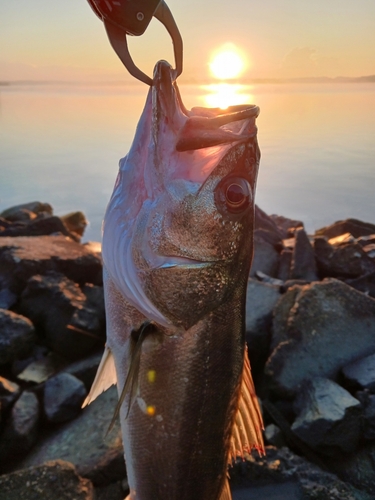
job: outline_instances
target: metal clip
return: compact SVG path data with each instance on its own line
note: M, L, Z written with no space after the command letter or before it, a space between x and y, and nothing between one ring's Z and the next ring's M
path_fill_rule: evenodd
M110 42L113 48L131 75L143 82L151 86L153 81L135 65L130 55L127 40L127 35L139 36L144 33L153 17L157 18L166 28L172 39L174 50L176 79L182 73L183 59L183 44L182 39L172 14L164 0L87 0L96 14L103 22Z

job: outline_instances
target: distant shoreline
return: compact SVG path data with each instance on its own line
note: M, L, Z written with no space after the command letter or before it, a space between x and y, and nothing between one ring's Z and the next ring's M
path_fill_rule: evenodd
M220 81L210 80L182 79L180 82L181 85L205 85L217 83L244 84L244 85L255 84L288 84L292 83L311 84L354 83L375 83L375 75L357 77L316 77L294 78L260 78ZM107 81L109 82L99 81L95 82L91 81L70 81L26 80L14 80L10 81L0 81L0 87L6 87L20 85L44 85L48 86L53 85L82 86L112 86L125 85L140 86L139 82L134 80L118 81Z

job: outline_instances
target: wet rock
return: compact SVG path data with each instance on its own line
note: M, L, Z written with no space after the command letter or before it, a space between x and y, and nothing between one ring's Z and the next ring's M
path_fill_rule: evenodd
M36 215L43 213L45 213L49 215L53 215L53 210L51 206L47 203L43 203L36 201L37 202L32 202L24 204L17 205L9 208L0 213L0 217L10 220L21 210L25 210L30 212Z
M297 397L295 404L299 413L291 428L293 432L313 449L327 455L334 455L338 452L350 452L354 451L358 443L360 435L360 402L344 389L333 381L318 377L307 382Z
M290 277L293 279L300 279L308 281L315 281L318 279L315 258L313 249L306 232L302 229L298 229L295 234L295 243L292 260Z
M34 393L25 390L14 405L6 423L0 439L0 461L11 460L29 451L37 440L37 430L39 418L39 403L37 398Z
M117 389L113 387L100 396L91 404L82 410L77 418L62 425L53 433L45 434L39 438L38 442L31 452L20 462L16 464L17 469L39 465L49 460L63 459L72 463L76 466L79 475L90 479L96 485L104 485L122 479L125 475L125 468L121 432L118 424L105 438L106 432L111 421L117 402Z
M275 249L273 245L266 241L259 235L254 235L254 255L252 264L250 272L250 276L253 277L255 276L256 272L260 271L272 277L276 277L279 266L279 253Z
M50 349L72 360L82 357L103 342L104 332L102 332L103 320L99 315L104 313L94 309L78 285L64 276L53 273L46 276L37 275L30 278L24 291L21 296L19 310L29 317L44 332L45 342Z
M373 234L375 234L375 225L361 221L356 219L351 218L349 219L335 222L334 224L322 228L317 230L315 234L321 236L325 236L328 238L333 238L341 235L345 233L349 233L356 238Z
M31 350L36 339L34 327L32 323L28 318L7 310L0 309L0 365L12 362L14 360L20 357L26 356Z
M13 292L17 294L22 291L30 277L37 274L45 274L51 271L59 272L77 283L87 283L100 284L102 280L102 268L100 258L83 246L62 235L56 236L22 237L0 237L0 280L3 284L2 288L7 287Z
M49 462L37 467L33 467L2 476L0 476L0 500L94 500L94 490L91 481L79 477L74 466L70 463L59 460Z
M291 269L293 252L289 249L285 249L281 251L279 265L277 276L277 278L283 281L289 280L291 275Z
M347 278L355 278L362 275L375 272L375 262L367 255L362 246L357 243L344 243L334 247L327 242L325 238L319 237L314 239L314 245L315 255L319 271L323 276L327 276Z
M253 279L249 279L247 287L246 308L246 339L248 346L252 369L255 373L263 369L264 365L269 354L270 339L272 320L272 312L274 307L280 296L279 287L262 283Z
M0 377L0 425L3 421L7 411L10 407L15 401L18 397L20 393L20 389L19 385L1 376Z
M342 481L334 474L324 471L315 465L296 455L286 448L277 449L267 445L265 457L261 457L255 452L246 457L246 461L238 461L234 467L229 470L231 478L231 486L234 494L246 488L246 496L241 496L241 500L247 498L271 499L306 500L373 500L372 496ZM259 490L262 494L258 495Z
M76 417L79 413L81 409L81 406L87 394L86 388L82 382L72 375L67 373L61 373L46 382L44 389L44 411L48 420L52 422L64 422Z
M351 387L358 388L367 389L372 392L375 392L375 354L359 359L343 367L342 372L347 382Z
M335 380L342 367L359 358L375 352L375 300L334 279L326 279L322 282L317 282L301 287L296 286L289 289L279 300L274 310L273 333L271 345L272 353L266 364L266 370L271 388L280 395L291 396L298 392L300 386L304 381L320 376Z

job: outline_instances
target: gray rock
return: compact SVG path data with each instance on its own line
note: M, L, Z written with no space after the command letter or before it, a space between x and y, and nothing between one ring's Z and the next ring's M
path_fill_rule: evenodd
M250 278L247 286L246 309L246 340L248 344L252 370L256 372L263 368L265 362L269 354L269 351L273 309L280 296L279 287L263 283Z
M81 284L87 283L100 284L102 280L102 268L100 258L85 247L61 235L56 236L22 237L0 237L0 280L3 284L2 288L7 287L16 294L22 291L30 277L37 274L45 274L49 271L60 272L70 279Z
M375 272L375 262L367 255L362 246L357 243L345 243L335 246L332 245L322 237L319 237L314 239L314 249L319 272L324 276L328 276L346 278L355 278L366 274Z
M296 399L296 408L300 411L291 428L293 432L313 449L328 455L335 455L338 451L350 452L354 451L358 443L360 435L360 412L361 404L344 389L333 381L321 377L310 380L306 383Z
M73 375L84 383L87 391L89 391L94 379L100 362L102 357L103 352L101 351L90 356L82 360L77 361L71 364L64 369L64 372Z
M239 498L248 499L252 498L282 500L373 500L374 497L342 481L334 474L324 471L315 465L296 455L286 448L278 449L267 445L265 457L261 457L255 452L246 457L246 461L239 461L229 471L231 478L231 487L235 493L240 487L242 491L246 487L247 495ZM264 496L258 495L257 487L267 485L275 487L269 487ZM281 487L288 485L287 492Z
M270 232L276 234L281 240L284 236L284 231L279 228L271 216L268 215L255 204L255 209L254 226L255 230L262 229Z
M53 210L51 206L47 203L43 203L35 201L37 202L32 202L24 204L17 205L9 208L0 213L0 217L11 220L11 218L21 210L26 210L35 214L45 213L49 215L53 215Z
M26 356L31 350L36 339L34 326L28 318L7 310L0 309L0 365L12 362L19 357Z
M363 417L363 432L362 434L365 439L371 440L375 439L375 395L369 395L366 402L362 417Z
M0 232L0 237L33 237L45 235L50 235L60 233L63 235L67 236L75 241L79 241L80 238L78 234L70 232L60 218L56 216L46 216L44 217L38 217L29 221L28 223L18 223L14 224Z
M374 298L375 298L375 271L364 275L358 278L350 279L346 279L345 282L349 285L358 290Z
M349 384L353 387L358 388L367 389L372 392L375 392L375 354L359 359L343 367L342 373Z
M335 380L342 367L359 358L375 352L375 300L334 279L326 279L322 282L316 282L302 287L296 286L289 289L280 299L275 308L273 326L273 335L271 345L272 353L266 364L266 370L271 388L279 394L292 396L299 390L299 386L306 380L321 376Z
M36 275L30 278L24 291L21 296L19 310L32 319L35 324L43 330L46 344L52 350L72 360L82 357L103 343L104 337L102 311L94 309L90 304L87 298L76 283L59 274L51 274L47 276Z
M304 225L302 221L290 219L283 216L273 214L269 216L275 223L280 230L282 230L284 235L283 238L288 238L293 236L296 230L300 228L304 229Z
M296 231L295 236L295 244L293 252L290 275L291 279L300 279L308 281L314 281L318 280L316 263L313 249L306 232L301 228Z
M14 405L3 430L0 441L0 461L13 459L29 451L37 440L37 430L39 418L39 403L34 393L25 390Z
M275 446L278 448L280 448L286 445L286 443L282 432L280 428L274 424L271 424L267 425L264 431L264 435L267 443L271 445Z
M79 477L73 465L67 462L58 460L49 462L37 467L33 467L12 473L0 476L0 500L94 500L94 490L91 481Z
M257 271L260 271L272 277L276 277L279 266L279 253L275 249L273 245L266 241L259 235L254 235L254 255L252 264L250 272L250 276L254 277Z
M125 468L121 432L120 428L117 424L106 438L105 435L112 418L117 402L117 389L113 387L100 396L91 404L83 410L77 418L62 425L52 433L40 437L36 445L26 458L16 465L17 469L33 466L40 465L47 461L61 459L73 463L76 467L79 475L90 479L96 485L104 485L114 481L122 479L125 475Z
M373 224L364 222L356 219L350 218L350 219L339 221L337 221L333 224L329 226L324 227L316 231L316 235L323 236L329 238L333 238L341 235L347 233L349 233L356 238L373 234L375 233L375 225Z
M10 309L17 301L17 296L7 288L1 288L0 291L0 309Z
M61 373L46 382L44 389L44 411L48 420L52 422L64 422L70 420L78 415L81 409L81 406L87 394L86 388L82 382L72 375L67 373Z
M286 281L290 279L291 273L291 269L293 252L289 249L285 249L281 251L279 265L277 276L277 278L283 281Z
M1 376L0 377L0 424L1 424L7 411L10 407L15 401L18 397L20 393L20 389L19 385Z

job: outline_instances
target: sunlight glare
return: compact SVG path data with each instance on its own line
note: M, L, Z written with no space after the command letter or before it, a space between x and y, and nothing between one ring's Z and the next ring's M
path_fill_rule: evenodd
M226 44L218 50L209 64L212 75L216 78L222 80L235 78L241 75L245 68L245 60L237 47L233 44Z
M205 90L210 92L203 97L206 105L210 107L225 109L232 105L247 104L251 104L253 96L245 91L249 90L249 86L235 84L221 83L217 84L208 85L201 87Z

